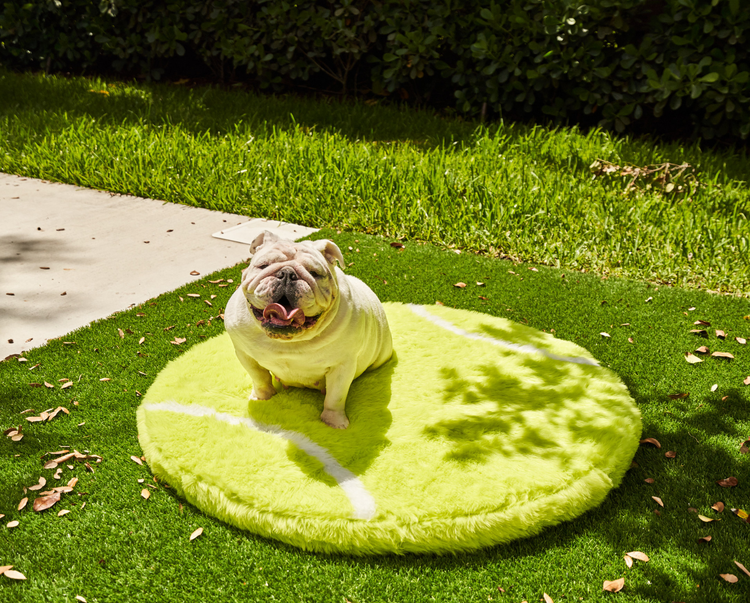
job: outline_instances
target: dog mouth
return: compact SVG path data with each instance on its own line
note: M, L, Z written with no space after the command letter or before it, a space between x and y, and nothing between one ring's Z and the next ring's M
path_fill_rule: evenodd
M276 331L293 332L303 330L311 327L315 325L320 315L308 317L301 308L294 308L288 303L286 299L281 299L281 303L275 302L269 304L263 309L252 307L253 314L265 329Z

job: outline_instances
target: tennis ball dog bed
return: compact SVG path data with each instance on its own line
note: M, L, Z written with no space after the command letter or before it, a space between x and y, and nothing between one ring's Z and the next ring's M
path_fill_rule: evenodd
M252 382L237 360L227 333L206 341L165 367L147 392L137 414L140 443L152 471L199 509L232 525L309 550L358 554L464 551L506 542L576 517L601 503L608 491L619 484L634 455L641 432L640 415L622 381L578 345L501 318L438 306L384 304L394 340L394 356L387 364L354 380L345 407L351 423L347 430L334 430L321 423L322 392L283 387L269 401L248 401Z

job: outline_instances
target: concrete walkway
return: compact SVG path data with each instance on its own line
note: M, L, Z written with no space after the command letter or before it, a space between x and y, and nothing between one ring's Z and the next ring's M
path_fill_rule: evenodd
M315 231L308 228L157 201L114 194L0 173L0 359L45 344L47 340L60 337L93 321L133 306L218 270L248 260L248 244L265 228L294 240Z

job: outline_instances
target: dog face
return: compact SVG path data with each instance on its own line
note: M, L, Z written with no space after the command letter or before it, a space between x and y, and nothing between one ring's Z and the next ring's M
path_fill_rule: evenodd
M338 293L338 284L334 268L336 260L343 265L343 257L338 247L331 241L325 240L296 243L282 239L266 230L254 240L250 248L252 259L249 266L244 270L241 288L256 321L268 336L275 339L291 339L314 332L326 313L335 303Z

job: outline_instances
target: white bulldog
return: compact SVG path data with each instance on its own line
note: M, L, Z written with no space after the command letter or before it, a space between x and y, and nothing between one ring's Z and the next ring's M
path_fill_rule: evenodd
M255 239L250 248L252 258L250 264L242 273L242 284L232 296L225 310L225 324L234 345L237 357L252 379L253 387L250 399L267 400L275 394L271 373L284 385L320 389L325 393L324 408L320 418L331 427L343 429L350 424L344 409L351 382L364 371L384 364L392 356L392 340L383 306L371 289L357 278L345 275L334 263L344 264L343 256L336 244L329 240L294 243L266 231Z

